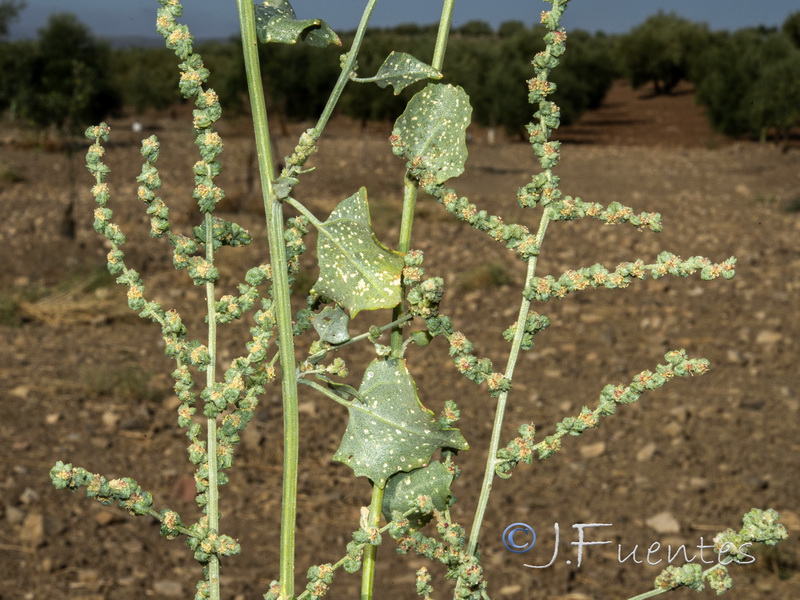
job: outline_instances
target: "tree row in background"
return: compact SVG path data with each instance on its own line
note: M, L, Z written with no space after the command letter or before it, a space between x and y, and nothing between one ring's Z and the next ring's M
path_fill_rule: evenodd
M507 22L496 33L483 23L473 22L461 27L451 35L445 67L445 81L462 86L470 96L476 122L524 135L523 123L532 118L526 81L532 77L531 57L543 48L544 29L527 27L521 23ZM274 44L259 48L271 113L293 120L311 119L320 113L335 82L341 49L318 49L305 45L289 46ZM570 34L571 50L564 60L556 100L562 108L562 122L571 123L586 109L598 106L618 73L612 59L612 41L604 36L591 36L583 31ZM116 87L121 91L125 104L139 111L149 108L164 108L176 99L171 88L154 89L142 83L153 81L152 71L175 69L168 55L159 49L132 49L117 52ZM404 25L376 32L365 39L359 57L358 77L373 76L392 50L407 52L423 60L432 57L436 34L435 28L412 25ZM238 40L201 44L199 50L211 72L210 85L217 91L228 110L244 110L246 86L241 51ZM410 87L399 96L371 84L352 83L345 92L338 107L340 112L362 123L395 119L419 85ZM343 47L350 46L351 36L342 35ZM504 69L494 68L502 62Z
M626 77L635 88L651 86L654 94L670 94L681 81L690 81L714 128L730 136L786 137L791 129L800 125L800 11L789 17L781 29L754 28L730 32L711 32L707 27L670 14L659 13L624 35L609 36L576 30L569 32L570 48L555 79L558 88L555 99L561 108L562 123L572 123L583 111L599 106L615 78ZM136 113L163 109L181 101L171 82L176 72L172 53L162 48L113 49L92 37L87 29L70 15L54 15L35 41L3 42L9 21L25 6L18 0L0 0L0 111L38 127L81 128L125 106ZM521 125L532 118L525 81L532 76L531 58L543 48L543 29L514 21L504 23L496 30L475 20L453 30L445 67L446 81L460 85L470 94L477 123L524 135ZM318 49L306 45L286 46L276 44L260 47L271 112L280 119L305 120L319 114L333 84L342 49ZM432 55L436 28L409 24L379 31L365 39L359 62L359 77L372 76L391 50L406 51L424 60ZM241 49L237 39L202 43L199 49L212 73L211 85L219 93L228 111L246 111L246 87ZM361 123L394 119L417 88L408 88L399 98L377 86L352 83L343 97L338 110ZM346 48L351 40L347 33L341 37Z
M757 137L763 140L769 135L785 139L792 128L800 126L800 11L788 17L782 28L749 28L731 32L711 32L707 27L670 14L658 13L619 39L617 50L624 72L634 88L652 84L654 94L669 93L682 80L694 83L696 100L705 108L710 122L715 129L727 135Z
M39 128L80 129L124 107L139 114L149 110L161 110L181 101L172 82L177 71L172 53L159 47L114 49L96 39L71 15L54 15L33 41L11 42L2 40L9 20L23 7L21 1L0 0L0 68L4 74L0 86L0 112ZM533 76L531 57L544 48L542 27L530 28L519 22L504 23L496 32L483 22L470 22L453 32L445 70L447 82L463 86L471 97L476 122L524 135L523 124L532 118L526 81ZM305 45L287 46L274 44L260 47L270 111L280 119L301 120L313 118L320 113L335 80L341 49L319 49ZM561 70L556 101L561 105L563 123L574 121L584 110L598 106L614 79L619 76L612 59L612 38L573 31L570 36L572 47ZM212 73L210 85L218 92L228 111L247 110L243 57L238 39L200 43L198 49ZM423 60L431 58L437 30L427 26L402 25L367 36L360 53L358 76L373 76L391 50L405 51ZM401 97L393 96L391 89L352 83L340 102L339 111L363 124L396 118L418 86L406 89ZM351 34L341 35L345 49L351 43Z

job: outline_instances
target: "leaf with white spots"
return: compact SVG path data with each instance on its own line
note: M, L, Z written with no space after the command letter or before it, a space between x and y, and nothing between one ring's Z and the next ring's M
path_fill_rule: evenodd
M379 242L373 233L365 188L361 188L358 192L340 203L325 222L318 227L317 251L321 274L311 290L317 295L335 302L343 307L354 317L359 311L392 308L401 302L401 277L404 261L402 254L388 249Z
M457 428L440 428L433 413L422 405L417 395L416 386L404 359L373 360L366 370L359 391L360 400L356 399L348 405L349 421L342 441L333 458L350 466L357 476L366 476L380 487L384 486L388 477L400 471L412 471L428 464L434 452L439 448L468 449L468 445Z
M379 87L385 88L391 84L395 95L399 94L404 88L424 79L442 79L442 73L411 55L406 53L392 51L378 70L376 75L363 81L375 82Z
M450 487L455 475L439 461L433 461L428 465L407 473L402 472L392 475L387 481L385 488L382 511L387 521L391 521L395 513L405 514L409 509L416 507L416 500L421 496L429 496L432 507L440 511L444 511L450 503L451 494ZM413 528L420 528L432 518L432 514L426 514L416 511L407 516Z
M293 8L288 0L267 0L255 6L256 34L261 43L272 43L295 44L299 39L312 46L321 47L326 47L331 44L341 46L341 41L337 35L326 22L319 19L298 20Z
M472 111L467 93L460 87L449 85L430 83L411 99L406 109L396 122L391 138L394 153L406 159L410 169L422 169L434 175L435 182L440 184L452 177L456 177L463 173L468 153L466 143L466 129L470 123Z
M349 318L345 312L338 306L334 307L327 306L321 310L318 314L314 315L311 320L314 328L322 341L332 344L341 344L351 339L349 333L348 328Z

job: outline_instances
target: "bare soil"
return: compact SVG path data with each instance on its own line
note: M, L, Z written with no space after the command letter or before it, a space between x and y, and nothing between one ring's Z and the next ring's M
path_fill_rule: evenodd
M724 139L710 131L688 88L668 97L651 97L619 84L601 107L561 133L564 157L557 170L565 192L605 204L615 200L664 215L665 231L659 235L587 221L551 225L541 259L540 274L656 256L661 251L739 260L735 280L707 282L694 278L639 282L625 291L591 291L537 308L554 322L519 365L503 438L510 439L519 424L533 422L545 436L561 418L593 405L605 383L625 383L676 347L711 360L713 371L697 379L673 381L579 438L567 440L559 454L496 483L481 541L492 597L514 599L617 600L643 592L669 560L666 549L684 544L689 559L720 530L739 527L742 514L754 507L775 507L790 530L790 540L776 550L755 553L756 563L735 568L730 600L794 600L800 591L800 436L800 378L798 367L800 265L799 150ZM71 156L26 144L18 132L7 130L0 145L0 205L3 209L0 272L0 600L107 600L191 598L200 571L183 542L160 539L157 524L52 488L47 471L59 459L111 477L130 476L191 523L197 516L184 434L175 425L175 401L158 328L127 313L123 292L96 274L105 265L105 245L91 229L93 205L81 150ZM436 203L421 198L414 244L425 251L427 274L444 276L449 290L443 309L484 354L501 366L508 352L501 331L513 322L524 268L508 251L452 219ZM266 395L222 491L223 530L240 540L243 553L223 563L224 598L256 600L277 575L281 444L280 393L275 387ZM339 559L369 497L369 483L331 459L345 428L345 410L305 389L300 404L304 456L299 484L298 587L308 566ZM337 120L296 195L323 218L341 200L366 184L379 237L388 243L398 235L403 164L388 149L389 124L372 124L367 132ZM202 293L172 271L169 248L149 238L147 219L135 198L139 135L130 131L131 119L118 119L108 148L114 215L128 237L128 261L143 274L150 296L180 311L193 334L202 338ZM460 426L472 449L458 457L464 475L455 483L454 517L469 527L486 451L495 401L455 371L438 339L430 347L410 349L409 360L424 403L436 412L452 397L463 409ZM223 211L254 233L254 246L221 254L224 291L232 290L249 266L267 260L251 138L245 122L232 118L219 126L226 140ZM467 173L453 185L481 207L534 226L539 215L517 209L513 197L538 166L528 145L507 138L489 146L485 130L473 130ZM162 140L163 195L181 232L195 224L190 169L197 156L186 121L152 115L142 123ZM424 559L396 556L389 537L379 551L378 599L414 598L415 572ZM514 554L502 547L501 533L512 522L530 523L540 538L530 553ZM245 329L223 329L222 364L241 353ZM339 599L357 597L358 577L340 574L329 597ZM586 540L612 543L585 547L580 567L575 553L579 522L610 525L586 530ZM359 347L346 355L354 374L371 357L369 348ZM434 564L436 598L448 597L450 587ZM552 567L540 569L553 555L555 522L560 526L559 554ZM293 136L277 136L280 155L290 152ZM364 315L353 331L385 317ZM308 124L288 125L294 137ZM684 589L675 598L699 597Z

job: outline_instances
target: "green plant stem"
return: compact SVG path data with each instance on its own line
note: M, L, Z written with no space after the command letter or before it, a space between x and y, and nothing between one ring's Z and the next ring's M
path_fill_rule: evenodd
M217 450L217 428L216 417L207 418L207 443L208 481L207 504L205 510L208 520L208 527L210 532L219 533L219 504ZM215 286L213 282L206 282L208 329L208 342L209 362L206 373L206 384L209 390L214 385L216 378L216 335ZM219 582L220 572L218 555L212 554L209 560L208 569L209 596L211 600L219 600L220 596ZM213 223L211 214L207 213L205 217L205 231L206 260L212 265L214 261L214 250Z
M404 193L398 251L405 254L410 250L416 203L418 195L419 183L406 172L404 179ZM450 27L455 0L445 0L439 26L432 64L433 68L441 72ZM367 546L364 552L363 563L361 600L372 600L373 595L375 562L377 551L377 546ZM374 485L372 501L370 508L370 518L373 526L378 526L384 493L384 489ZM402 356L404 350L402 324L399 324L392 329L390 344L392 356L398 357ZM393 320L398 321L404 311L402 303L393 309ZM403 285L401 295L405 297L405 289Z
M297 377L286 252L284 241L284 224L283 209L275 194L272 183L274 172L267 115L258 56L255 28L254 5L250 0L237 0L240 22L243 49L258 157L258 162L264 202L270 258L273 273L272 294L276 309L277 333L282 379L284 442L284 459L280 547L280 598L287 599L294 598L294 573L297 485L299 450L299 423Z
M402 253L407 253L410 249L413 224L416 202L418 194L418 183L414 180L406 173L404 180L404 195L401 220L401 226L398 247L398 251ZM403 352L403 345L402 324L399 324L392 329L390 344L393 356L400 357ZM393 320L397 321L403 313L403 308L402 303L393 309ZM404 286L400 295L405 296Z
M314 129L316 138L318 139L325 127L332 114L335 107L346 85L350 79L351 74L355 72L357 56L370 19L373 11L377 3L377 0L368 0L357 29L350 49L346 56L346 59L339 77Z
M367 332L353 337L346 341L309 356L306 360L311 362L318 357L323 358L325 354L330 351L334 351L351 344L366 339L370 337L370 333ZM407 322L413 319L412 315L407 313L402 315L398 318L387 324L379 327L380 331L385 331Z
M376 562L377 546L370 544L364 548L364 552L362 560L362 582L360 600L373 600L375 566ZM378 528L380 524L380 520L385 488L377 485L373 483L371 503L369 509L369 526Z
M478 542L481 527L491 492L495 471L506 404L508 397L508 392L502 392L498 399L493 427L482 486L470 534L467 553L474 557ZM515 335L511 347L504 375L507 379L512 380L525 331L525 325L530 308L531 301L523 298L520 305ZM541 247L550 219L549 209L544 208L536 236L536 247ZM526 279L524 287L527 288L535 275L538 262L538 256L533 256L528 261Z
M306 378L301 378L297 382L308 386L343 406L349 407L351 403L339 396L334 392L313 381Z
M398 251L405 254L410 250L414 213L418 191L418 184L406 173L404 181L404 195ZM377 547L370 545L364 549L362 576L361 600L372 600L373 594L375 566ZM404 308L402 302L393 309L393 320L396 324L392 329L390 340L391 353L393 357L401 357L404 350L402 328L404 323L401 319ZM377 527L379 523L384 492L383 488L373 484L372 499L370 509L370 521L372 525ZM405 295L404 286L401 286L401 296Z
M439 25L432 63L432 67L441 72L443 65L444 57L452 21L452 16L455 4L455 0L444 0L442 12Z
M654 597L663 593L671 591L676 588L666 588L664 589L654 589L649 591L630 598L627 600L644 600L648 598Z

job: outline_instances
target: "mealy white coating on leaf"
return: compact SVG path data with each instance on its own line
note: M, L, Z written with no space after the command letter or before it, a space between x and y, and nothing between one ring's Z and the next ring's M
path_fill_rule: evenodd
M374 360L368 367L359 390L363 402L356 400L349 406L350 418L343 440L333 459L349 464L357 476L366 476L381 487L390 475L399 471L409 471L423 466L429 462L433 452L442 447L467 449L466 441L457 429L441 429L437 425L433 414L422 406L416 392L416 387L403 359ZM395 453L399 454L394 462L386 463L387 457L394 457Z
M361 310L392 308L401 301L400 287L401 275L404 264L402 255L383 246L376 238L372 230L367 201L366 191L363 187L354 195L341 202L320 227L317 247L320 270L319 278L313 287L314 293L333 300L347 310L353 318Z
M416 165L432 173L436 183L442 183L452 177L456 177L463 173L468 153L466 145L466 130L470 122L472 109L467 95L461 87L441 84L430 84L412 98L405 111L397 120L392 137L395 151L412 163L412 167Z

